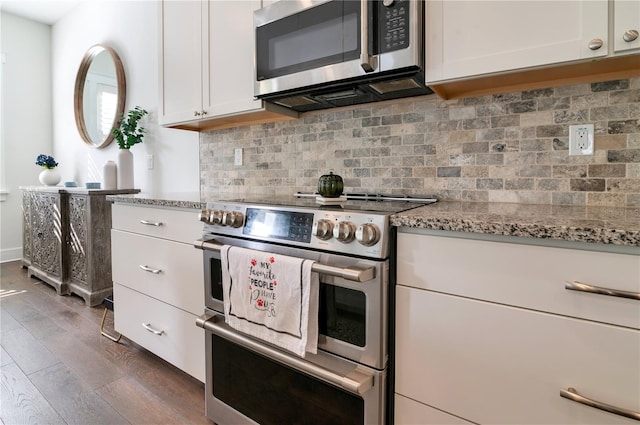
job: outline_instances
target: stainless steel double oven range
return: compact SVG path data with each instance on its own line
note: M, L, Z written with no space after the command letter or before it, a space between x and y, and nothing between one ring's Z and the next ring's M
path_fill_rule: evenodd
M394 319L393 302L395 233L388 220L391 214L436 201L430 197L386 200L378 195L368 199L347 200L343 203L321 205L314 199L300 194L284 199L222 201L210 203L200 216L204 224L203 238L195 246L203 250L205 277L205 312L196 323L206 331L206 415L218 424L256 423L261 424L380 424L392 422L392 390L393 346L390 334ZM220 248L224 245L239 246L261 251L314 260L313 271L320 275L318 353L300 357L232 329L224 321Z

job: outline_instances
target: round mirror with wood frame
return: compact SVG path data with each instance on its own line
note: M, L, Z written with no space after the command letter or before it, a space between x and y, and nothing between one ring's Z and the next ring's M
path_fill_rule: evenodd
M124 113L126 86L123 64L113 48L101 45L94 45L87 51L82 60L76 78L74 94L74 107L75 119L78 130L84 142L93 148L103 148L109 145L113 140L111 129L116 125Z

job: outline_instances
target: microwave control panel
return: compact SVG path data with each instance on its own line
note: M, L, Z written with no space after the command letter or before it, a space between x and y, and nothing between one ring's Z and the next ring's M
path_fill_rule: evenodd
M409 43L410 7L409 0L385 0L376 3L378 8L379 32L379 47L380 53L389 52L402 49L409 47Z

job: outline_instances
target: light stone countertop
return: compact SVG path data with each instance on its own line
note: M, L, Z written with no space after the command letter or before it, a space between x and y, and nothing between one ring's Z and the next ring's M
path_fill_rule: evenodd
M207 204L200 201L200 192L175 192L173 193L141 193L133 195L111 195L107 196L107 200L114 202L139 205L193 209L204 209Z
M436 203L412 209L391 216L391 224L397 227L519 237L636 247L640 247L640 208L622 208L499 203L441 201ZM196 192L181 192L179 193L141 193L133 195L106 195L109 201L150 206L204 209L207 203L200 201L200 194Z
M640 208L623 208L545 205L502 203L468 202L450 202L442 201L434 204L423 206L393 215L390 220L393 226L420 229L475 233L479 234L511 236L600 244L607 244L636 247L640 247Z

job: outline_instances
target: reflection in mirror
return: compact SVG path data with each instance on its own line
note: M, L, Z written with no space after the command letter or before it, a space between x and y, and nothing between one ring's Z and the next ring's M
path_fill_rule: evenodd
M85 55L81 63L76 80L74 100L76 124L84 141L92 147L101 148L110 144L113 139L111 131L124 112L125 96L126 89L123 66L118 56L114 50L105 46L96 45L90 48Z

